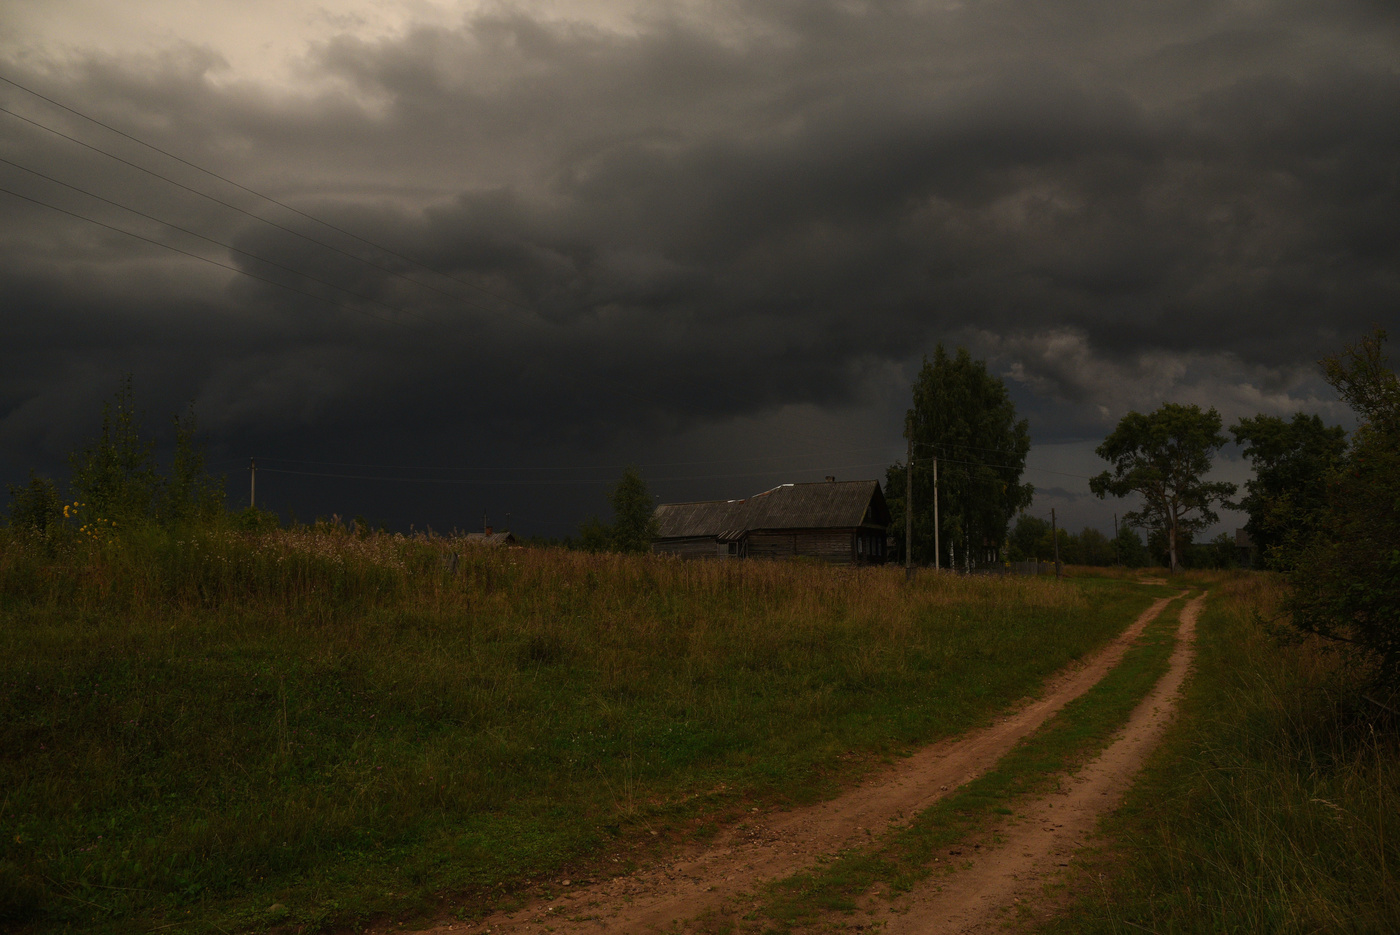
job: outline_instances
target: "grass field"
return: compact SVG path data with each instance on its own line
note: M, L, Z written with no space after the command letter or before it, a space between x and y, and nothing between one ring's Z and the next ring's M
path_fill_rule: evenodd
M485 909L522 881L556 873L603 875L626 868L629 854L696 832L741 804L812 800L832 792L883 758L983 721L1070 660L1099 646L1136 616L1157 590L1122 581L923 577L909 587L898 569L844 569L794 563L701 563L548 550L474 551L453 540L351 535L330 526L249 536L225 532L134 531L118 539L41 542L0 534L0 921L32 931L237 931L281 925L311 929L387 916L407 918L453 904Z
M1314 932L1386 933L1400 931L1400 710L1400 702L1367 687L1366 672L1351 655L1321 641L1296 639L1275 623L1282 587L1272 575L1226 576L1214 590L1199 623L1197 672L1186 688L1181 715L1120 812L1107 823L1103 848L1089 856L1069 884L1082 894L1065 913L1042 928L1051 933Z

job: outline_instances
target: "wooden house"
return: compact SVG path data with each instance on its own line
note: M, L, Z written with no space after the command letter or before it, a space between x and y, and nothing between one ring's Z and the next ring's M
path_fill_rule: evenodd
M742 500L662 504L655 511L659 535L652 542L652 552L674 554L690 558L764 557L773 558L808 556L836 563L879 563L888 560L887 538L892 520L878 480L840 482L830 479L822 483L787 484Z

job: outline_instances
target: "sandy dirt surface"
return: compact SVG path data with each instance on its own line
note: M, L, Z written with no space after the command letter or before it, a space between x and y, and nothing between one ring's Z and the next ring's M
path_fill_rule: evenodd
M1018 903L1037 900L1044 883L1063 868L1106 813L1116 808L1150 752L1156 747L1176 707L1176 701L1194 655L1195 622L1204 598L1203 594L1190 601L1182 612L1178 640L1167 672L1131 715L1128 722L1100 756L1063 781L1058 791L1016 808L1015 821L1000 829L996 847L950 848L950 872L936 876L912 894L881 906L875 915L886 920L880 931L886 935L1002 932L1008 919L1014 918Z
M472 922L443 922L430 931L514 933L548 930L555 933L648 932L681 928L764 882L788 876L812 865L818 858L862 842L913 817L948 792L977 777L1065 705L1087 691L1121 660L1125 650L1173 598L1159 599L1113 641L1091 657L1049 679L1040 698L1028 702L986 727L927 747L831 801L782 812L755 815L748 821L723 831L709 844L683 847L665 860L627 875L590 885L554 880L558 898L537 900L515 911ZM924 902L900 907L905 919L922 918ZM1057 835L1069 840L1069 831Z

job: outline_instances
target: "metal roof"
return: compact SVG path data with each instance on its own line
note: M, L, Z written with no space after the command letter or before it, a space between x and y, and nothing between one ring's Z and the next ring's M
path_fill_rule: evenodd
M721 539L737 538L746 532L756 530L839 528L862 526L889 527L890 517L878 480L787 484L745 499L666 504L659 505L655 512L660 538L717 537Z

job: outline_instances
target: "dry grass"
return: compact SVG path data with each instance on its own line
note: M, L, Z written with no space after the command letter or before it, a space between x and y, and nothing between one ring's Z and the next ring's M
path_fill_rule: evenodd
M873 760L967 727L1035 689L1047 674L1105 641L1147 603L1142 590L1112 582L922 576L910 587L898 569L750 562L703 563L538 549L482 549L454 539L353 534L326 527L267 533L129 531L119 538L38 541L0 534L0 674L0 916L32 926L130 931L168 924L211 931L290 923L312 928L434 907L440 898L484 908L499 887L591 861L748 801L807 801L831 793Z

